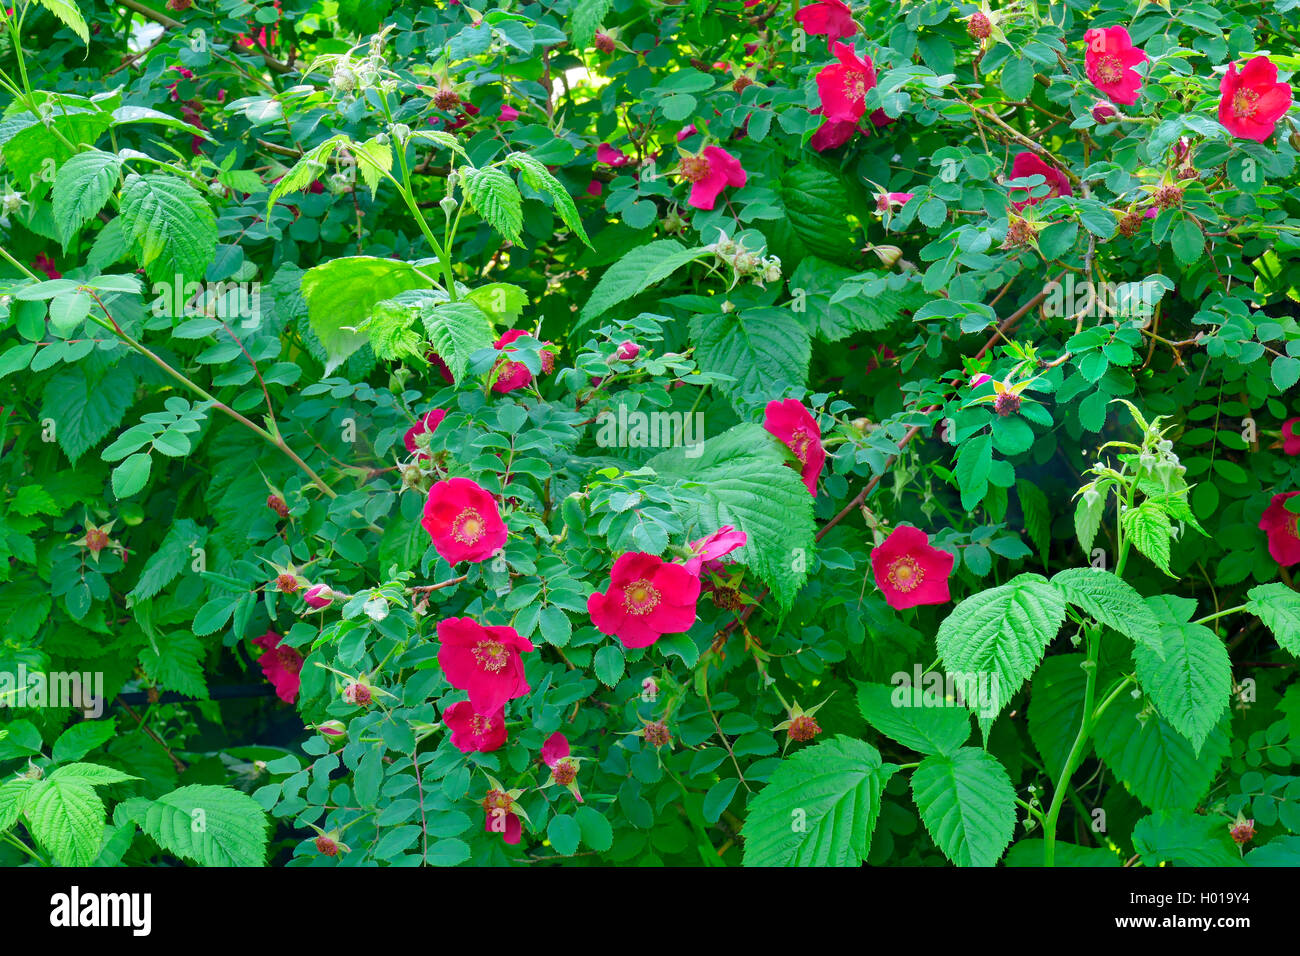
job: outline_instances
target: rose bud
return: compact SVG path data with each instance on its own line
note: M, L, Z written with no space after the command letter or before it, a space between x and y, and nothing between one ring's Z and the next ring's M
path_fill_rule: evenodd
M303 596L306 603L313 609L322 609L328 607L333 601L334 594L327 584L318 584L309 587Z
M639 354L641 348L635 343L631 341L625 341L618 346L615 357L621 361L634 361Z

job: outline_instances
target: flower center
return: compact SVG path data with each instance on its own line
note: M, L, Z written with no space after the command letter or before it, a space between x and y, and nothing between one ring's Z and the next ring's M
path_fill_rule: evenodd
M791 435L790 444L791 449L801 463L806 463L811 442L811 437L806 431L798 430Z
M1283 526L1283 530L1288 536L1294 539L1300 540L1300 515L1289 513L1289 519Z
M513 801L509 794L504 791L497 789L493 789L488 791L483 800L482 804L485 810L490 811L497 809L508 811L512 808Z
M488 733L492 727L492 718L474 714L471 725L472 733L476 735L482 735Z
M475 508L465 508L454 520L452 524L452 536L459 542L463 544L473 544L483 537L485 531L483 518Z
M682 176L692 183L699 182L708 176L710 166L709 161L704 155L683 157L680 161L680 169Z
M504 645L497 641L480 641L473 650L473 655L482 668L493 673L498 673L507 665L508 656Z
M848 71L845 76L844 89L845 95L851 100L856 102L865 99L865 93L868 88L868 75L860 71Z
M556 783L562 786L566 786L574 781L577 774L577 766L572 760L565 758L557 763L552 772Z
M634 582L625 589L625 608L629 613L639 616L645 615L655 608L660 600L660 592L648 580L642 579Z
M896 589L905 593L910 592L920 585L924 577L924 571L915 558L909 555L900 557L889 566L887 573L887 578Z
M1096 69L1099 77L1103 83L1112 84L1120 82L1123 77L1124 67L1119 57L1112 55L1104 55L1099 58Z
M1240 89L1234 94L1232 108L1236 117L1240 119L1248 119L1254 116L1257 109L1258 93L1248 89Z

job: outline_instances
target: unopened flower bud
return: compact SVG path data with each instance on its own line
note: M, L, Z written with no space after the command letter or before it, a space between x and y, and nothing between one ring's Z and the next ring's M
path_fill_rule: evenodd
M624 342L619 345L615 354L620 361L632 361L636 359L640 351L640 347L636 343L629 340Z

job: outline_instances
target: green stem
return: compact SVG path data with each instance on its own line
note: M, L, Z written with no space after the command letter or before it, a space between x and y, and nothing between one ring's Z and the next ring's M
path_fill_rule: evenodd
M1054 790L1051 803L1043 820L1044 834L1044 867L1054 867L1055 836L1058 820L1073 772L1082 760L1084 750L1094 725L1096 716L1093 711L1096 688L1096 671L1100 644L1096 632L1090 631L1088 635L1088 652L1085 664L1086 678L1083 713L1079 729Z
M1203 624L1247 609L1249 605L1240 605L1235 607L1214 613L1206 616L1193 622L1195 624Z

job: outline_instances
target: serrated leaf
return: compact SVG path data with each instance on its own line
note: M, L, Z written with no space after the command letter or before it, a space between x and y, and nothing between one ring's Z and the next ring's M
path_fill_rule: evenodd
M706 534L729 524L747 535L747 544L730 557L749 566L770 589L782 608L788 610L807 575L806 568L815 546L812 500L798 473L788 467L779 445L759 424L743 423L703 443L703 449L672 448L654 457L648 464L659 476L684 491L677 512L687 526Z
M53 420L57 440L70 460L74 463L122 420L134 397L134 379L124 366L114 366L92 381L88 366L78 365L58 371L46 384L41 416Z
M1051 583L1061 590L1067 601L1084 611L1100 623L1159 653L1161 646L1156 637L1160 628L1159 622L1138 591L1116 574L1096 568L1069 568L1052 577Z
M143 489L150 475L152 460L148 453L134 453L114 468L111 478L113 493L119 500L130 497Z
M52 191L52 210L56 226L65 248L78 231L101 210L112 195L123 163L117 155L97 150L89 150L72 157L58 169Z
M158 642L158 649L148 645L139 651L138 659L146 674L151 680L166 689L200 699L208 699L208 692L203 665L205 652L202 642L193 634L177 631L169 634L165 639Z
M740 412L746 404L806 383L811 353L811 341L806 330L784 309L768 307L695 315L691 321L691 338L696 347L696 358L703 371L728 376L732 381L720 381L716 387L731 400L733 406Z
M351 144L350 149L356 160L364 182L371 192L373 198L376 194L379 181L386 174L390 172L393 164L393 148L391 143L376 136L365 142Z
M1046 495L1034 484L1022 478L1015 483L1024 520L1026 534L1037 550L1041 561L1046 567L1051 540L1051 513Z
M521 243L520 232L523 222L522 213L522 198L516 185L504 171L494 167L462 171L462 187L465 195L476 212L490 225L505 238L516 244Z
M1003 585L979 593L959 603L940 625L935 640L947 674L974 684L989 696L980 702L980 713L995 717L1037 667L1047 645L1055 636L1065 616L1064 597L1039 574L1022 574Z
M251 797L239 791L219 786L191 785L166 794L151 803L141 825L143 830L165 851L205 866L230 866L259 867L265 864L268 823L265 813Z
M175 579L191 561L191 547L200 547L206 542L207 530L188 518L178 518L147 560L136 584L130 594L135 601L151 599Z
M957 866L993 866L1011 841L1015 824L1015 793L1009 777L999 761L984 750L964 746L954 754L929 756L912 772L911 787L922 820L940 850Z
M38 2L81 38L88 46L90 35L88 26L77 5L69 0L38 0Z
M681 266L713 253L702 247L687 248L675 240L665 239L651 242L628 252L605 271L582 310L574 328L576 332L614 306L640 293L669 276Z
M1192 742L1193 750L1198 755L1207 737L1227 710L1232 688L1231 664L1226 647L1213 631L1202 625L1190 623L1165 624L1156 632L1159 648L1140 643L1134 650L1136 673L1140 685L1165 719Z
M596 31L612 5L612 0L577 0L572 10L570 18L571 37L576 48L585 49L591 45Z
M545 193L551 198L563 222L587 247L592 246L583 226L576 206L572 198L560 182L550 172L542 162L527 154L515 152L510 154L505 158L511 166L520 170L525 182L532 188Z
M1193 867L1239 867L1245 865L1233 844L1225 821L1216 814L1200 815L1185 809L1167 811L1161 810L1138 821L1133 830L1133 845L1147 866L1158 866L1163 863Z
M869 852L871 839L880 810L882 791L897 767L883 763L879 753L867 743L839 735L784 759L777 767L768 784L750 803L742 832L745 840L743 861L746 866L859 866Z
M179 274L185 282L201 279L214 258L218 237L215 216L205 199L189 184L175 177L161 174L129 174L125 180L121 195L120 214L129 235L139 246L140 260L151 280L173 282Z
M1150 809L1193 808L1208 791L1229 748L1226 719L1209 733L1198 757L1189 740L1157 713L1149 712L1139 720L1144 705L1123 692L1097 719L1093 736L1097 754L1134 796Z
M1174 577L1169 567L1172 526L1169 516L1164 509L1149 501L1144 501L1141 505L1125 511L1121 517L1121 525L1130 543L1141 553L1147 557L1161 570L1169 576Z
M924 687L892 686L869 683L857 683L857 701L862 717L878 731L909 748L925 754L952 754L962 747L970 734L970 714L964 706L941 699L931 700Z
M1285 584L1272 583L1256 586L1247 592L1248 601L1246 609L1260 618L1273 634L1279 645L1294 655L1300 657L1300 595Z
M97 855L106 821L106 811L103 803L90 784L73 779L65 780L48 779L37 782L28 793L24 803L24 812L29 830L39 846L48 852L58 866L87 866Z
M302 294L308 308L309 323L327 352L326 374L330 373L354 352L368 342L368 334L361 330L377 304L408 290L429 288L430 281L409 262L373 257L358 256L336 259L314 267L303 274L301 281Z
M113 737L116 729L115 720L87 720L74 724L62 733L53 745L51 755L53 762L61 764L77 760L106 742Z
M1077 538L1081 548L1086 555L1090 553L1102 520L1107 497L1106 492L1095 492L1090 495L1086 493L1080 496L1075 508L1074 523Z
M493 346L494 331L491 323L482 309L468 302L448 302L423 311L421 316L426 334L433 348L445 362L457 383L465 376L470 357L474 352Z

